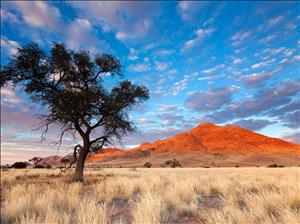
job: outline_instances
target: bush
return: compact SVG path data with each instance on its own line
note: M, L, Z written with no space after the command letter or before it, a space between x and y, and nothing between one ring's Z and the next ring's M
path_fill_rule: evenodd
M16 162L10 167L18 169L22 169L27 167L27 163L25 162Z
M142 166L146 168L151 168L152 166L153 165L149 162L147 162Z
M169 160L165 161L162 165L162 167L169 167L173 168L178 167L182 167L180 163L180 162L175 159L171 160Z
M286 166L282 165L278 165L274 163L275 164L271 164L266 167L270 168L282 168Z

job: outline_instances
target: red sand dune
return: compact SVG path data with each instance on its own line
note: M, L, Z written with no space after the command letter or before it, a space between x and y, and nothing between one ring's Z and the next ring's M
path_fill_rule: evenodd
M155 141L154 144L144 143L131 151L153 149L151 150L156 152L167 151L179 151L183 152L188 151L202 151L208 153L244 154L251 153L271 153L278 152L282 153L295 152L300 152L300 146L277 138L271 138L245 129L235 126L219 126L209 123L204 123L186 132L180 133L170 138Z
M126 151L117 149L108 149L93 155L89 158L89 161L98 162L106 162L106 164L126 164L129 166L131 163L141 165L142 162L147 161L155 162L159 163L164 159L178 158L190 165L207 164L210 160L219 162L220 165L227 164L255 164L264 161L265 163L276 162L283 162L283 164L297 164L300 154L300 145L294 144L280 139L268 137L236 126L219 126L209 123L204 123L186 132L180 133L172 137L156 141L151 144L147 142L143 143L138 147Z
M103 160L112 156L117 155L124 154L125 152L125 151L120 149L114 148L105 148L100 151L93 154L88 158L87 157L87 161L96 161Z

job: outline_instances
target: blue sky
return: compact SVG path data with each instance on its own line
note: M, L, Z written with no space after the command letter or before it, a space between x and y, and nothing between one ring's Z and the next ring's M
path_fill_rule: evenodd
M73 49L87 49L93 54L104 52L110 53L119 58L123 67L125 78L139 84L144 84L149 88L151 100L131 111L130 116L136 125L137 131L124 138L125 147L129 148L146 141L165 138L198 125L206 121L222 125L233 124L273 137L279 137L299 143L300 112L299 107L300 73L300 38L299 34L300 14L300 3L296 2L159 2L82 2L78 1L62 2L19 2L1 2L1 64L5 66L9 57L15 53L18 46L34 41L46 50L50 49L52 41L63 42ZM1 89L1 131L2 145L1 159L2 163L29 158L35 155L51 155L56 153L56 147L51 144L57 137L57 129L53 128L49 133L47 142L39 143L40 132L32 130L39 125L34 115L38 112L38 106L31 103L21 90L8 87ZM71 147L67 138L59 153L63 154ZM107 80L108 87L113 84L113 80Z

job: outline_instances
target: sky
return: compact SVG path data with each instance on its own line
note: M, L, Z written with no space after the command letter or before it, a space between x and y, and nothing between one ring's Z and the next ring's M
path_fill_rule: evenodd
M46 51L50 49L53 41L65 43L70 49L89 50L94 56L98 53L110 53L119 59L122 65L125 78L148 87L150 92L150 100L129 112L130 118L135 124L137 130L124 138L124 148L131 148L146 141L151 142L158 139L162 139L192 128L204 122L210 122L220 125L236 125L268 136L281 138L300 144L300 100L299 96L300 84L300 37L299 33L300 15L300 2L217 2L169 1L127 2L109 1L99 2L61 1L57 2L21 1L1 1L1 66L5 65L11 56L17 52L17 48L33 41ZM39 111L38 106L33 104L20 88L9 87L1 88L1 164L30 159L34 156L44 156L69 153L72 148L71 139L67 137L59 150L54 143L60 130L55 126L48 132L47 141L40 142L41 130L36 130L40 121L35 118ZM108 85L112 85L113 81L108 80Z

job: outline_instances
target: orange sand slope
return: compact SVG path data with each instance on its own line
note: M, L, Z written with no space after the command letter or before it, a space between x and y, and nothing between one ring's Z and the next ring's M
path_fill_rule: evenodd
M89 158L90 162L106 165L119 166L140 166L147 161L153 163L154 166L159 166L164 160L175 158L180 161L186 166L230 166L235 165L248 166L267 165L271 163L279 163L285 165L300 165L300 145L295 144L276 138L272 138L235 126L219 126L209 123L204 123L186 132L181 133L169 138L158 140L153 143L142 143L139 147L126 151L118 149L106 149L102 152L96 153Z

